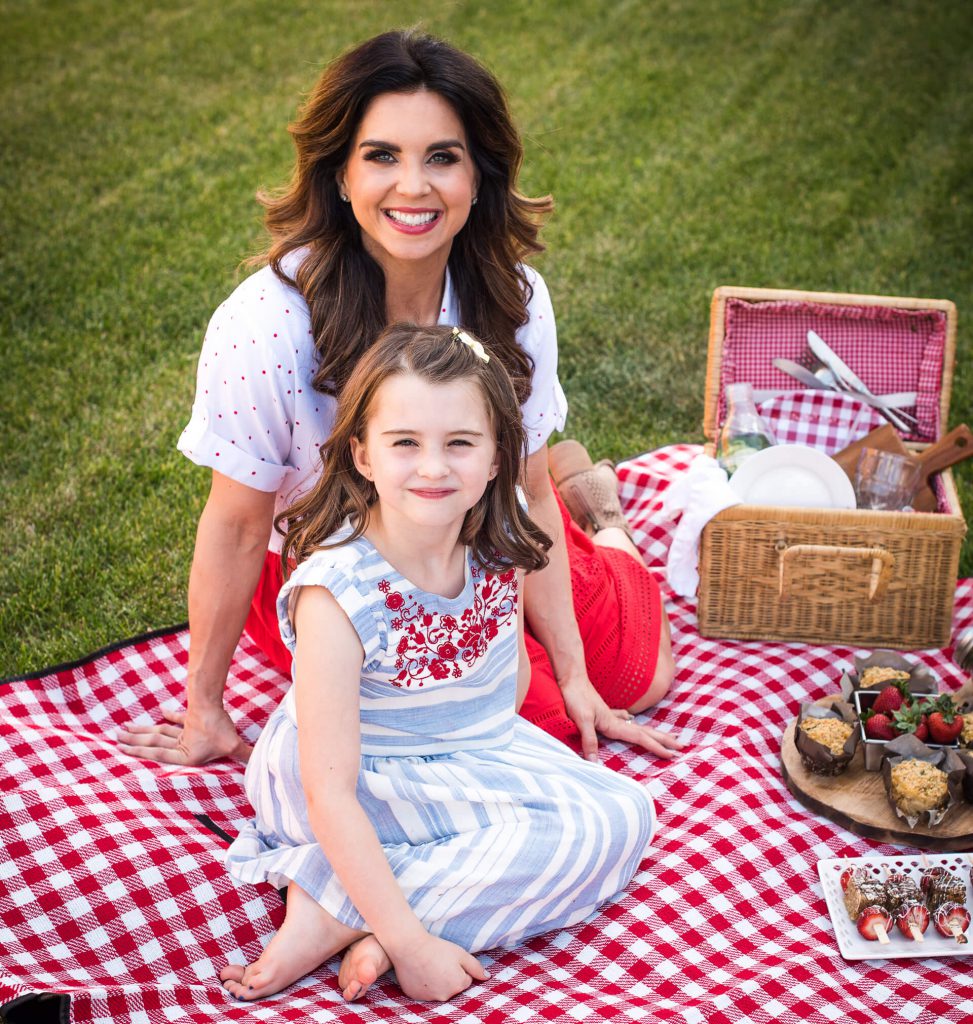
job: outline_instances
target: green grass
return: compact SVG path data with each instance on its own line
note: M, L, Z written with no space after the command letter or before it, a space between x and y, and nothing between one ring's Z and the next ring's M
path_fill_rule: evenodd
M223 3L33 2L0 0L5 36L0 123L0 345L2 567L0 571L0 675L25 672L185 617L185 585L208 476L174 451L192 401L196 357L207 317L240 277L239 261L260 244L261 226L254 191L286 180L292 156L286 125L324 63L347 45L386 28L418 23L477 54L505 81L526 140L525 189L554 194L559 208L545 232L549 250L539 262L558 309L562 379L572 407L568 430L599 455L620 456L676 440L700 440L709 299L717 284L736 284L951 298L962 314L950 425L973 421L973 378L965 316L973 306L970 247L973 229L973 17L959 1L697 0L458 2L441 5L363 2ZM973 508L973 463L958 471L964 505ZM966 543L960 574L973 576L973 543Z

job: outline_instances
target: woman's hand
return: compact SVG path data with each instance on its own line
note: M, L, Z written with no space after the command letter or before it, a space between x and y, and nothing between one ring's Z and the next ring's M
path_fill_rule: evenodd
M667 733L637 724L628 711L611 709L584 674L563 683L561 688L567 714L580 730L583 757L591 761L598 761L598 735L640 747L658 757L671 759L686 746L683 741Z
M199 765L223 758L229 758L246 764L253 749L238 734L228 714L222 708L209 714L188 716L184 711L163 708L162 712L169 725L137 726L118 732L117 739L122 752L130 756L163 763L188 766Z
M177 765L198 765L226 757L246 762L252 749L240 738L222 703L227 674L243 628L263 565L273 520L275 494L252 489L214 471L210 493L199 523L189 585L190 642L186 680L187 712L162 710L168 725L133 727L117 734L122 751L133 756Z
M391 956L398 983L406 995L415 1000L442 1002L448 1000L477 981L485 981L489 976L476 958L456 944L427 933L426 937L411 947L408 953L395 957Z

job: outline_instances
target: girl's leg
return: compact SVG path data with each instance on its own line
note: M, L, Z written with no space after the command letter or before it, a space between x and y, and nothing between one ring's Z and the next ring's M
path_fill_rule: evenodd
M624 530L619 527L605 527L594 533L592 537L593 543L598 546L620 550L625 552L637 560L641 565L645 566L644 560L639 550Z
M220 973L224 988L238 999L251 1000L275 994L316 969L333 956L369 934L343 926L293 881L288 888L285 921L257 961L247 965L227 964ZM355 978L349 979L358 982L353 998L363 994L368 985ZM364 966L366 957L359 957ZM373 960L377 956L372 949Z

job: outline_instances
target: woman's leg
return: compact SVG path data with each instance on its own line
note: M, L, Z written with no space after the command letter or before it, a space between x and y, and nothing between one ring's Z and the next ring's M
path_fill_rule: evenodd
M655 705L666 695L674 679L675 673L675 665L671 648L671 630L660 593L658 602L659 606L660 624L659 643L655 671L651 682L644 694L628 705L627 710L635 714ZM592 539L596 546L621 551L635 559L640 565L648 571L640 552L624 530L614 527L606 527L596 532Z
M276 598L284 581L279 554L267 551L245 626L244 630L272 665L285 677L290 678L292 657L281 639L276 607Z
M581 444L566 440L551 448L552 476L561 501L567 539L576 612L588 661L589 677L610 705L636 713L651 707L666 695L675 675L670 629L661 593L638 550L618 499L617 476L610 462L593 463Z

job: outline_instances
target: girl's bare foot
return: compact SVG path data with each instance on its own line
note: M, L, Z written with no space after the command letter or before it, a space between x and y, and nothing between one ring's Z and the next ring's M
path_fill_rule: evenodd
M374 935L367 935L350 946L345 953L338 975L338 984L344 998L350 1001L360 999L380 976L392 968L392 964L384 949Z
M229 993L239 999L252 1000L275 994L314 970L330 958L367 934L341 925L302 889L293 882L288 887L286 916L282 926L259 958L250 965L227 964L220 973L220 978Z

